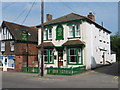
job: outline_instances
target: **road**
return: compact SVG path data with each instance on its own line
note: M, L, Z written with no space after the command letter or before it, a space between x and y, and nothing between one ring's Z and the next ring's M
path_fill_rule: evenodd
M36 74L31 74L16 72L3 72L2 77L2 88L118 88L118 63L114 63L116 64L113 64L109 66L105 66L92 70L79 74L71 76L61 76L55 75L57 76L52 75L48 75L42 78L37 76Z

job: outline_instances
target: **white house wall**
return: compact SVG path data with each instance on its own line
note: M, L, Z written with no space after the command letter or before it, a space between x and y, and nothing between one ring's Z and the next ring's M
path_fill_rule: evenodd
M110 48L110 34L106 32L104 34L102 29L100 33L99 30L101 30L94 25L95 24L91 24L89 23L84 21L80 26L80 28L81 38L70 39L70 40L74 40L78 39L85 43L85 48L83 50L83 65L87 65L86 66L87 69L91 69L91 65L93 67L95 67L100 64L103 64L102 60L101 57L102 59L101 53L104 52L105 52L105 61L109 61L111 60L110 51L111 53ZM57 25L53 26L52 33L52 41L43 41L46 42L51 42L56 46L62 46L62 44L64 44L67 40L68 42L68 33L69 28L66 24L62 24L62 25L64 29L64 40L56 40L56 31ZM54 60L54 64L47 64L46 67L51 67L49 66L57 67L58 65L58 61L56 60ZM38 36L38 44L41 44L41 29L39 29L38 34L39 38ZM67 63L68 62L64 61L63 66L73 67L77 67L82 65L67 65ZM64 52L63 56L63 60L67 60L67 54L66 54L67 52ZM58 56L57 55L57 51L55 51L54 55ZM100 49L106 50L104 51L100 51ZM107 43L103 43L104 40ZM102 42L99 41L102 40ZM66 49L64 50L66 51ZM40 59L40 56L39 57Z

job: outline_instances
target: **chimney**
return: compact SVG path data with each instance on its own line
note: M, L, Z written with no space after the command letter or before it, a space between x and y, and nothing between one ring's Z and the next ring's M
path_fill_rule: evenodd
M91 13L93 12L90 12L87 17L91 20L95 22L95 18L93 14Z
M46 22L48 22L52 20L52 15L50 14L46 14Z

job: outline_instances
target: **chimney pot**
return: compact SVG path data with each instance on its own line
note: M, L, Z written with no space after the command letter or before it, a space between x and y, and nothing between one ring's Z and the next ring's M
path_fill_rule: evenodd
M95 22L95 18L93 14L91 13L93 12L90 12L87 17L91 20Z
M52 20L52 15L50 14L46 14L46 22L48 22Z

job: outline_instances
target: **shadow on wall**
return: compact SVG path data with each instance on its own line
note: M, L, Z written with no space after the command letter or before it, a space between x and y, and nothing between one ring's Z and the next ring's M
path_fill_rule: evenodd
M91 68L95 68L97 65L97 64L94 57L92 55L91 60Z

